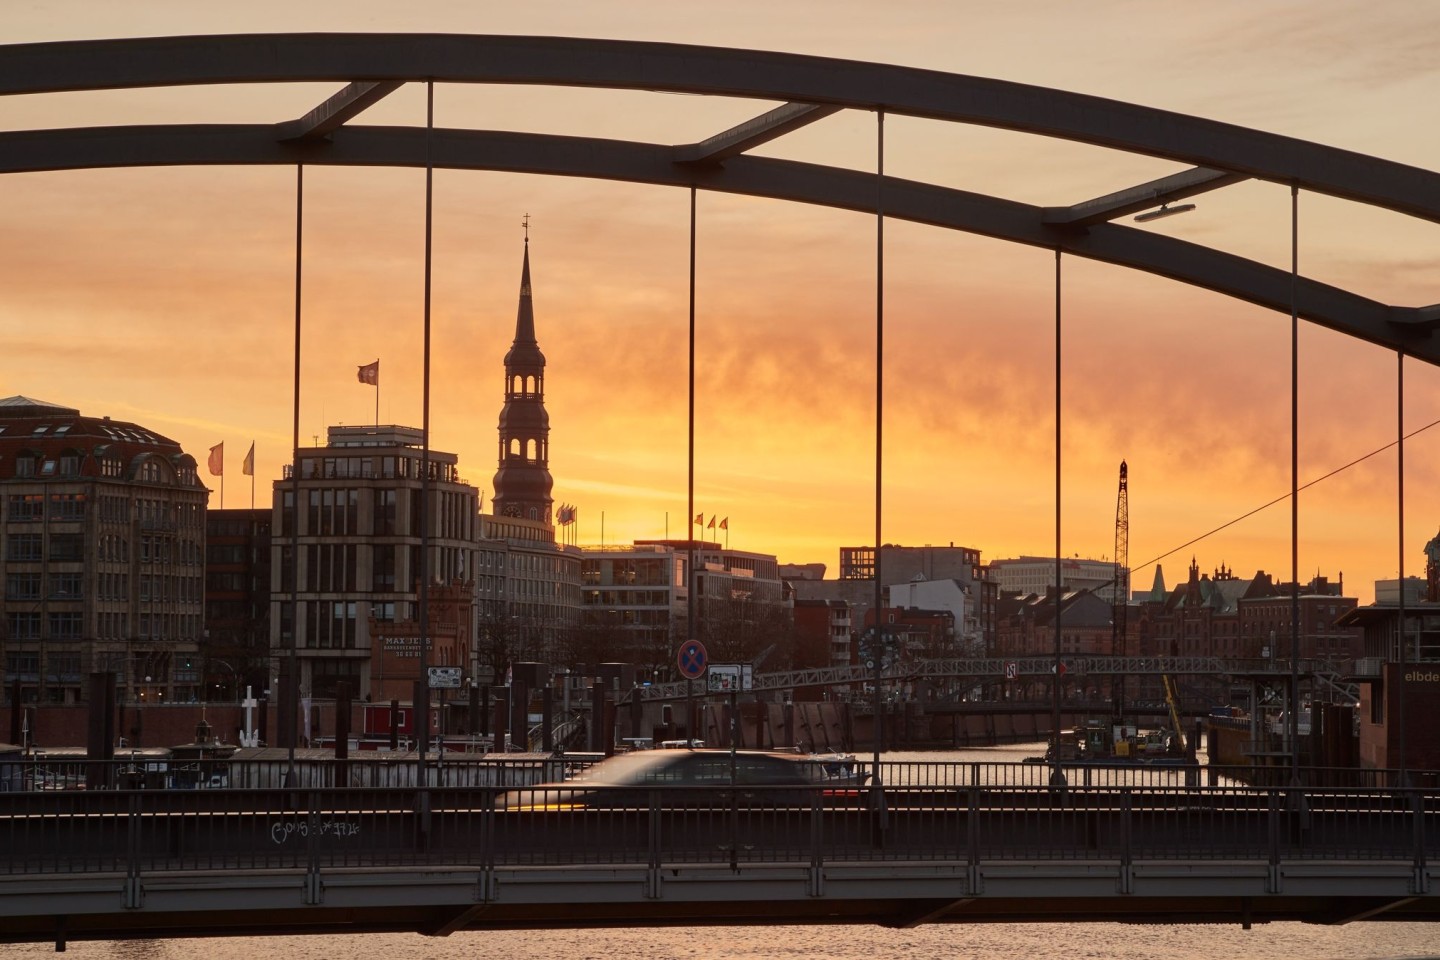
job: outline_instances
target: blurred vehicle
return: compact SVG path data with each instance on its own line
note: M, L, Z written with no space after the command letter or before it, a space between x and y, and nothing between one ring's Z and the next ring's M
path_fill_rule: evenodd
M820 759L804 754L749 750L669 749L640 751L614 756L591 766L572 779L508 792L497 799L497 809L516 811L554 811L648 807L653 796L662 806L723 807L735 805L809 805L816 792L825 800L855 797L866 777L831 757Z

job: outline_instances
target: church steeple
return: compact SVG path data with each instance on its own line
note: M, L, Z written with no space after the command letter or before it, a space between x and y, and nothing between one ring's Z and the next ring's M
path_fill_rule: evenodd
M519 299L514 340L505 357L505 401L499 419L499 467L493 481L492 509L495 515L552 522L552 478L548 469L548 414L544 407L544 375L545 359L536 341L530 273L527 214Z

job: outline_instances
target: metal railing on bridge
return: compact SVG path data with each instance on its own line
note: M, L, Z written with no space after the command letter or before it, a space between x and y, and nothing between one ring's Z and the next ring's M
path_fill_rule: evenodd
M723 864L798 862L816 866L835 861L980 863L984 861L1082 860L1124 864L1138 860L1401 861L1422 867L1440 855L1440 792L1422 787L1375 790L1226 786L1007 785L948 782L989 778L971 768L944 776L924 770L923 783L887 787L882 795L867 789L751 785L743 787L653 784L638 788L596 787L578 799L573 786L490 787L485 786L259 789L219 791L76 791L0 794L0 874L81 874L274 869L384 868L410 866L491 868L502 865Z
M1266 658L1237 659L1208 656L1162 657L1126 656L1061 656L1067 678L1090 676L1194 676L1282 678L1290 676L1290 662ZM977 680L1032 679L1052 676L1056 662L1053 656L953 658L919 660L886 665L881 672L882 683L894 683L920 678L965 678ZM872 682L876 671L861 664L753 675L750 691L786 690L801 687L827 687ZM676 700L687 696L687 685L684 681L651 685L641 691L643 700ZM1328 661L1302 660L1299 666L1302 677L1322 676L1333 678L1341 671ZM706 692L703 681L689 688L691 692Z
M413 930L438 935L461 929L663 923L852 922L906 925L927 921L1040 920L1195 921L1392 919L1440 920L1440 788L1324 784L1330 773L1310 770L1307 785L1246 786L1213 769L1063 765L1064 785L1050 782L1057 770L1049 764L886 763L878 772L883 789L851 779L810 784L647 784L599 789L585 780L508 787L467 773L457 780L403 779L422 768L417 758L391 766L396 786L334 787L314 769L283 787L0 790L0 941L275 933ZM521 765L498 776L542 776L541 768Z
M178 760L168 757L100 761L35 757L0 760L0 793L59 793L119 790L150 791L240 791L292 787L307 789L353 789L415 787L494 787L506 789L569 779L603 758L603 754L582 752L459 754L432 751L423 762L415 752L361 752L341 761L325 750L297 750L293 765L285 749L269 748L224 760ZM1090 787L1270 786L1306 788L1382 790L1402 783L1401 771L1391 769L1276 765L1173 763L1111 763L1066 759L1058 765L1068 783ZM852 765L863 780L896 789L939 787L1000 789L1047 786L1057 766L1038 757L1026 762L884 760L876 767L869 759L855 758ZM1254 754L1289 758L1288 741L1274 737L1255 744ZM1402 782L1421 787L1440 787L1440 771L1406 771Z

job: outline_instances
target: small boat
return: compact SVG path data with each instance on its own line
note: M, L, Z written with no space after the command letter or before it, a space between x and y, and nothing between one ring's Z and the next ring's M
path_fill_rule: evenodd
M1187 754L1183 740L1169 730L1159 729L1142 731L1133 724L1091 719L1076 727L1060 740L1059 762L1063 763L1140 765L1153 764L1186 764L1194 762ZM1043 758L1037 758L1037 762L1053 763L1057 758L1053 741Z
M822 782L833 782L859 786L865 784L870 778L870 774L859 772L857 758L852 754L834 752L822 754L809 754L808 758L814 763L821 777Z

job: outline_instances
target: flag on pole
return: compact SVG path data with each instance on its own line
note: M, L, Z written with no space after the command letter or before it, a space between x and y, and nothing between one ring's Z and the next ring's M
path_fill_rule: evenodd
M708 524L708 529L714 529L716 526L716 516L712 515Z
M218 476L223 476L223 440L222 442L210 448L208 458L208 468L211 475Z
M378 387L379 371L379 366L380 362L378 359L370 364L358 366L358 381L366 384L373 385Z
M251 446L242 463L242 475L254 476L254 463L255 445L253 440Z
M719 524L719 529L723 529L728 530L728 516L721 520Z
M703 527L704 523L704 516L702 512L696 516L693 522Z

